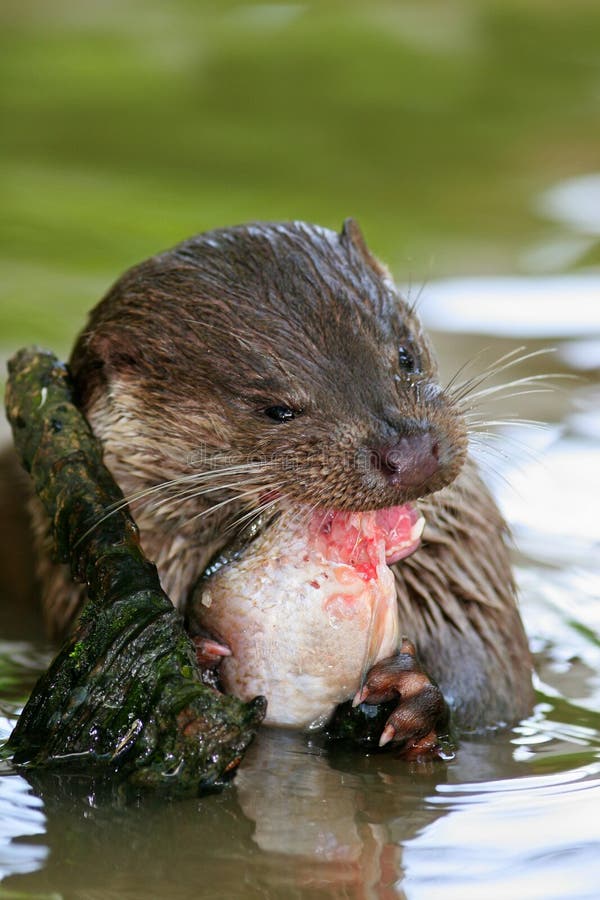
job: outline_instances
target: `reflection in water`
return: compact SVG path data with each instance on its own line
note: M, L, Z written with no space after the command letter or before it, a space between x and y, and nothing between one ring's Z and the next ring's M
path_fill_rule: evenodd
M354 792L342 790L342 776L330 767L325 756L313 753L309 766L296 737L282 732L277 741L262 736L251 749L235 782L239 803L246 814L255 824L253 839L261 850L310 860L317 859L325 863L355 864L360 860L362 844L353 806Z
M54 776L32 779L36 794L44 800L46 821L22 778L5 776L3 784L19 785L19 801L2 807L13 837L45 831L44 846L10 845L10 867L5 870L5 888L22 891L58 891L60 895L91 900L158 897L300 897L305 898L478 897L474 885L520 897L585 897L584 885L597 875L592 847L600 838L595 810L600 784L597 765L537 776L527 775L531 768L516 760L509 737L463 742L456 765L419 771L386 755L368 758L339 753L332 758L297 735L271 731L262 735L245 762L235 787L201 800L170 801L148 796L127 799L108 785L88 779L67 779ZM554 887L567 879L580 893L551 892L545 876L551 870ZM535 756L535 728L524 736ZM527 893L527 885L533 881L539 893ZM510 777L497 781L498 771ZM548 865L547 854L558 854Z
M443 767L415 777L408 765L395 762L389 755L356 761L355 754L329 759L322 749L308 745L301 735L272 731L262 734L244 763L235 786L216 796L176 802L149 796L126 798L111 786L89 779L68 779L55 776L31 779L37 795L43 798L47 820L45 840L51 851L44 867L28 877L6 878L5 886L15 890L56 890L71 897L93 898L202 897L229 898L241 896L296 897L377 897L393 886L400 868L401 851L387 824L398 817L403 823L403 834L414 835L417 828L439 815L435 809L416 811L444 772ZM19 818L13 815L13 831L19 830Z
M273 887L282 891L297 888L326 890L329 896L360 896L362 891L377 897L379 891L390 884L386 879L397 870L398 847L391 843L386 829L369 815L369 796L375 794L385 800L376 763L368 775L336 770L324 754L312 751L309 766L297 737L283 734L268 736L256 744L242 770L236 788L241 807L254 824L252 840L264 855L265 866L270 872L268 880Z
M52 890L69 897L96 900L122 897L138 900L149 897L295 897L360 898L398 897L395 886L405 865L404 848L434 827L437 818L451 814L451 804L430 799L432 795L462 790L460 784L470 779L485 782L501 771L516 778L528 771L515 757L509 737L464 742L456 765L433 764L425 769L397 761L389 753L365 758L341 749L330 755L298 734L265 730L250 752L235 783L223 793L198 800L171 802L151 796L126 797L111 785L89 779L48 776L30 778L37 796L43 798L46 817L44 844L30 869L13 868L4 882L8 889L37 892ZM9 814L13 834L19 833L20 813L14 810ZM547 781L544 776L532 782L534 787ZM524 785L527 796L527 779L515 781ZM4 781L24 781L6 776Z

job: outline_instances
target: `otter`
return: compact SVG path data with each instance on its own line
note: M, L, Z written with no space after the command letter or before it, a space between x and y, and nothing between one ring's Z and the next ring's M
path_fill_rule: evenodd
M182 612L210 563L243 527L279 507L363 514L418 503L427 521L421 545L412 555L391 565L401 632L410 639L361 690L359 700L386 696L381 682L400 677L417 650L423 669L437 684L459 727L469 729L513 723L532 709L531 660L518 610L507 545L507 528L468 451L465 405L458 391L441 387L433 351L413 308L402 298L387 269L371 254L355 221L347 220L340 234L306 223L260 223L208 231L128 270L95 308L68 361L79 404L103 446L105 462L133 508L145 554L156 563L164 590ZM38 572L48 633L57 638L69 628L84 601L83 587L72 584L64 567L50 561L46 523L37 502L32 502ZM208 636L203 650L228 653Z

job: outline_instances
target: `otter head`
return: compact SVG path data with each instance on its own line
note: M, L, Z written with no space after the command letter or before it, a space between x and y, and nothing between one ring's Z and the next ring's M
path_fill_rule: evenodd
M146 526L164 533L196 526L200 534L222 529L224 519L284 498L289 502L327 509L368 510L399 505L438 490L456 478L466 454L466 423L439 385L432 350L412 309L403 301L384 267L371 256L355 223L349 219L340 234L303 223L252 225L210 232L187 241L127 272L97 307L76 346L70 364L82 404L106 450L106 459L126 494L168 481L172 504L148 494L154 513ZM143 534L143 515L135 511Z

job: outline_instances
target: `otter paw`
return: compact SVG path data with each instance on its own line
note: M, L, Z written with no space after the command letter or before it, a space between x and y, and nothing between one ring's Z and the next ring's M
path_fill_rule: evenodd
M395 655L381 661L370 669L364 683L353 699L353 706L365 703L376 705L399 698L399 703L389 717L379 740L380 748L391 742L403 744L403 755L409 758L425 755L434 755L440 752L439 737L447 732L449 717L448 708L441 692L422 669L417 659L414 645L404 638L400 649Z
M195 646L197 663L201 669L214 669L219 665L223 658L231 655L231 651L229 647L209 637L205 634L199 634L192 637L192 640Z

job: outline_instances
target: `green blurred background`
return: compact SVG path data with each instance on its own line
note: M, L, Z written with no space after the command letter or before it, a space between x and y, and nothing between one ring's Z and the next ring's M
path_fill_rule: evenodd
M36 341L66 353L87 311L125 267L197 231L255 219L305 219L337 228L348 214L358 218L373 249L389 263L398 279L416 284L443 274L520 271L524 248L560 236L560 228L534 212L537 194L561 179L600 168L600 2L582 0L369 2L261 3L134 0L5 0L1 16L0 91L2 96L0 268L0 351ZM600 260L595 244L578 264Z

